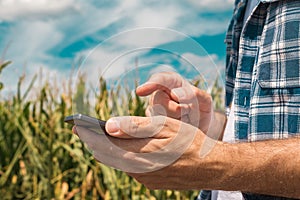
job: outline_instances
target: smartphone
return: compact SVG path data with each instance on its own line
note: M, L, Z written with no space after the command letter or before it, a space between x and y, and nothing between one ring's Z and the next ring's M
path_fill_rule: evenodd
M107 134L105 127L106 121L101 120L93 117L82 114L77 114L73 115L65 117L64 122L74 125L83 127L89 129L98 133Z

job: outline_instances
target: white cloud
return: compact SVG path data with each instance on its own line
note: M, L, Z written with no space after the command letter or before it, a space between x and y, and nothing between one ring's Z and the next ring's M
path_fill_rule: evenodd
M97 31L103 30L115 23L118 23L124 16L120 12L118 5L111 8L101 7L95 7L92 3L87 1L82 1L79 6L80 8L79 12L73 15L65 16L60 18L55 21L57 28L65 33L64 43L66 46L75 42L87 36L92 36L96 40L100 41L105 40L107 36L97 34ZM119 24L119 26L115 28L122 29Z
M110 46L111 45L116 45L118 48L122 46L122 47L127 49L130 50L134 50L132 49L137 48L151 47L153 48L159 45L165 44L173 41L182 39L184 35L180 33L173 30L164 28L157 27L146 27L148 28L143 28L133 29L128 31L122 32L116 35L109 39Z
M218 73L219 70L225 66L221 65L220 66L220 61L217 55L215 54L201 56L191 53L187 52L189 53L185 53L181 56L184 58L189 62L196 68L201 71L208 69L212 69Z
M86 74L89 80L90 81L94 82L98 80L100 76L105 76L105 78L109 78L113 77L122 73L124 69L115 67L114 66L116 62L111 63L113 61L119 57L119 53L117 52L110 51L107 49L96 48L98 49L96 49L92 51L85 51L81 53L80 52L80 56L86 57L84 62L80 67L79 73L83 73ZM126 66L127 63L124 63L120 66ZM109 73L107 72L106 68L109 68ZM118 62L120 63L120 59Z
M152 74L163 72L176 72L176 70L173 66L167 65L160 65L156 67L151 70L150 70L149 74L151 75Z
M27 61L38 58L41 59L45 59L47 56L47 51L57 45L62 41L63 37L63 33L59 32L56 28L55 24L50 22L38 21L32 21L30 24L25 22L21 22L16 26L11 29L12 35L5 36L11 39L11 45L8 49L10 56L17 57L17 60Z
M190 63L197 72L199 76L200 75L205 79L209 87L211 87L214 82L217 78L220 78L225 68L224 61L219 60L218 56L214 54L203 56L196 55L192 53L186 53L181 56L183 57ZM182 66L185 67L186 69L186 66Z
M118 31L125 31L134 28L148 27L167 28L173 29L192 36L199 36L204 34L209 35L219 34L225 31L228 25L228 19L223 17L203 17L198 14L209 12L213 12L218 13L233 9L233 0L212 0L213 2L206 0L202 1L194 0L189 0L189 2L175 1L160 1L162 2L151 1L147 4L142 1L133 0L129 2L123 1L116 5L117 9L112 9L111 11L116 16L122 16L119 18L128 20L122 24L122 28Z
M115 52L115 48L111 48L106 46L100 46L91 52L87 51L83 55L87 56L85 62L80 68L80 72L85 74L90 83L97 83L101 75L106 79L110 79L117 80L126 73L135 69L135 67L142 68L147 66L150 74L156 72L167 71L177 71L187 77L191 77L195 78L199 74L207 80L208 85L214 84L212 82L224 72L224 61L221 61L218 56L214 54L201 56L188 52L181 54L179 58L175 55L179 52L162 52L162 54L144 56L148 50L144 49L127 53L120 49ZM179 69L172 65L172 61L176 61L180 63ZM139 59L136 67L135 65L136 57ZM197 53L204 53L201 48Z
M206 11L222 11L230 9L232 9L234 4L234 0L189 0L187 1L201 10Z
M141 8L136 11L132 17L134 17L135 25L138 27L144 27L142 26L151 27L170 27L176 24L178 18L182 16L183 16L184 13L182 9L181 9L176 5L170 5L166 7L165 6L162 12L160 12L162 7L155 8L147 7Z
M145 56L149 51L157 49L157 46L163 44L176 40L183 41L187 39L185 35L172 30L159 28L142 28L138 29L135 29L118 34L106 40L93 49L84 51L76 55L77 58L83 57L86 60L81 68L81 71L89 76L89 80L96 81L98 80L100 75L105 77L106 79L115 78L119 76L126 71L130 70L135 64L135 59L139 58L139 65L146 65L158 63L166 61L166 63L171 55L174 59L180 50L180 49L171 47L169 48L160 49L161 54L157 55L149 55ZM200 47L199 44L190 39L189 39L186 45L193 45L195 48Z
M182 25L177 25L179 26L177 29L178 30L182 31L187 34L193 36L210 35L214 35L222 33L225 31L228 25L228 19L218 19L210 18L212 19L197 18L199 19L194 19L196 22L187 23L181 27L180 27ZM196 26L197 28L194 27Z
M74 0L66 0L62 1L58 0L37 0L39 1L33 0L3 0L1 1L0 2L0 19L10 21L18 19L29 18L53 15L61 14L63 12L72 10L76 10L78 9L78 5L76 4Z
M56 29L56 25L50 22L40 21L32 21L29 26L28 22L20 22L15 26L11 28L11 34L5 36L6 40L10 42L6 54L6 59L12 60L14 62L5 69L1 75L1 79L2 79L5 85L4 92L15 91L17 86L17 82L19 77L25 73L26 77L23 88L27 87L34 74L38 73L41 68L43 68L43 71L47 71L43 76L46 74L51 75L54 70L58 74L57 66L53 65L59 63L62 65L65 62L64 59L58 57L56 58L48 54L48 51L53 48L61 42L63 38L63 33ZM52 65L51 67L48 65Z
M106 6L104 3L102 7L93 6L92 1L64 0L0 0L0 22L3 21L13 22L11 27L9 27L7 36L0 35L2 45L7 45L11 40L12 42L5 57L14 61L14 65L8 71L14 75L1 76L9 84L16 84L18 75L21 75L20 69L26 62L29 69L33 69L28 73L33 73L40 67L44 67L49 70L55 63L65 67L67 62L71 66L72 60L76 60L83 55L87 55L93 47L89 47L76 54L74 58L64 58L53 55L53 49L58 48L60 50L81 40L86 37L91 37L91 39L100 42L111 34L134 29L139 30L115 39L109 44L109 48L104 48L98 49L90 56L86 65L91 77L97 79L99 74L103 72L103 67L107 65L114 59L120 56L120 52L127 52L135 48L148 46L151 47L182 39L182 35L164 31L167 29L173 29L184 33L191 36L199 36L203 34L212 35L224 32L226 28L228 19L221 18L219 19L213 17L204 19L197 13L202 13L206 11L212 11L217 12L233 8L233 0L188 0L189 3L180 1L141 1L137 0L125 1L118 0ZM110 71L106 71L106 77L115 77L122 72L133 63L134 54L117 59L111 66ZM152 31L145 29L135 29L142 27L154 27L161 28L162 31ZM102 30L107 31L106 35L97 33ZM190 55L185 55L190 59L198 59ZM52 54L48 52L52 49Z
M19 67L13 66L9 66L2 72L1 76L1 82L4 81L4 89L2 94L4 94L3 98L9 98L17 89L17 84L20 78L20 77L24 77L21 86L21 95L24 95L25 91L28 89L29 85L32 81L34 76L36 75L39 77L35 81L31 89L27 98L31 99L35 99L40 92L42 87L44 87L46 83L51 85L50 86L53 90L54 97L60 98L55 94L60 94L60 92L65 92L67 89L67 85L70 78L71 73L71 69L66 71L65 73L61 73L60 69L54 69L50 66L45 65L45 63L31 63L30 67L26 65Z

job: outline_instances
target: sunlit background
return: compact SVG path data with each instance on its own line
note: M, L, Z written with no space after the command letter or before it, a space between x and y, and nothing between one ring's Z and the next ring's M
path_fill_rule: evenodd
M95 46L117 34L134 29L148 27L164 28L174 30L193 38L202 46L221 72L224 68L225 47L224 42L225 34L232 12L233 0L188 0L184 1L176 0L154 1L155 0L144 1L132 0L128 1L114 0L62 0L0 0L0 50L1 60L12 60L12 64L4 70L0 77L5 86L2 94L7 94L16 90L16 84L19 76L26 74L24 88L30 81L32 76L37 73L48 79L65 80L70 76L72 69L76 68ZM109 48L99 49L92 63L98 63L101 68L101 58L114 55L120 50L119 45L128 45L125 40L109 44ZM157 47L178 45L178 38L162 34L157 34L152 41ZM181 54L193 61L199 63L207 63L207 57L199 54L191 48L178 46L181 50ZM120 68L125 68L133 64L131 59L120 63L114 71L121 72ZM119 75L112 72L107 78ZM207 67L213 71L216 69ZM94 71L99 73L99 69Z
M150 190L124 173L96 161L86 145L73 134L71 125L64 123L64 118L77 112L95 116L106 121L113 116L122 116L127 115L144 116L147 105L147 98L138 97L129 86L134 88L141 83L152 73L168 70L177 72L186 78L191 79L200 75L200 79L194 79L193 84L200 88L209 89L216 109L224 110L224 88L216 78L224 76L225 50L224 40L226 31L232 12L233 0L165 0L161 1L143 0L0 0L0 194L2 199L125 199L195 199L199 191Z

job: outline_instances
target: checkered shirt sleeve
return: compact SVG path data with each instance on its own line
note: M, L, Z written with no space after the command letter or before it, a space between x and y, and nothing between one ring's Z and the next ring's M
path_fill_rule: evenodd
M257 141L258 140L286 138L300 133L300 32L299 28L300 16L300 0L287 0L283 1L261 2L246 23L243 29L241 29L241 21L243 16L237 14L231 28L231 38L227 39L227 81L226 85L227 93L226 97L228 106L233 101L235 104L235 135L237 140Z
M227 45L226 70L226 106L230 107L231 103L235 103L235 136L237 141L254 141L270 139L280 139L290 137L300 133L300 31L299 27L300 17L300 0L261 0L259 4L248 19L244 25L243 23L244 13L247 0L235 0L235 6L234 13L228 29L225 41ZM243 194L244 198L248 200L272 199L276 200L289 198L250 194ZM211 200L211 192L207 190L200 192L197 200Z

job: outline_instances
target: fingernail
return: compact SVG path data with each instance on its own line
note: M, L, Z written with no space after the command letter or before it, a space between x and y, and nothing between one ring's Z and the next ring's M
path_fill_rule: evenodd
M175 94L179 99L181 99L185 97L185 91L181 88L175 88L170 91Z
M113 118L109 119L106 123L106 131L111 134L118 134L118 133L120 129L120 120L117 118Z

